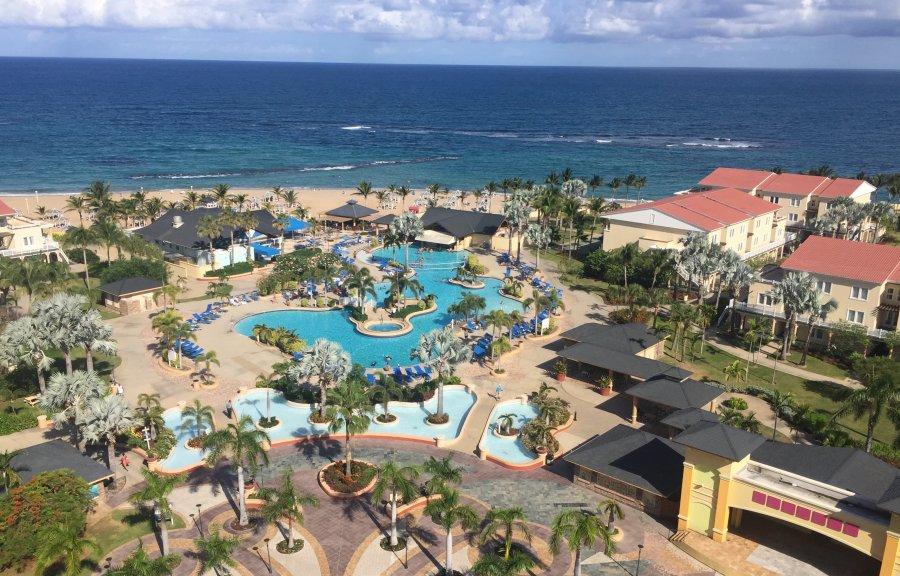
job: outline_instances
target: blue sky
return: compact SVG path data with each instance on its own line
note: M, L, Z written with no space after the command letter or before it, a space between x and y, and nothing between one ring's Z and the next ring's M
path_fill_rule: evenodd
M0 56L49 56L412 63L611 66L673 66L879 68L900 69L900 2L893 0L637 0L0 0Z

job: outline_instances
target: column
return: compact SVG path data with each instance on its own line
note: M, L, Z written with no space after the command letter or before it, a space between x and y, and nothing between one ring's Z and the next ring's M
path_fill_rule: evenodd
M685 462L683 466L683 474L681 486L681 492L679 505L677 529L680 531L684 530L688 530L688 522L692 493L692 485L693 465Z
M714 500L714 517L713 524L712 539L717 542L725 542L727 538L729 515L729 508L728 504L731 479L720 475L717 479Z
M632 396L632 410L631 421L632 425L637 425L638 421L638 399L636 396Z

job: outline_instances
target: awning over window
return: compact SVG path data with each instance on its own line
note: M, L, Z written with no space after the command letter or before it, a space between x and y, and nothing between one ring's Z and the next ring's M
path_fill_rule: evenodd
M416 241L441 245L452 245L456 243L456 237L433 230L425 230L415 238Z

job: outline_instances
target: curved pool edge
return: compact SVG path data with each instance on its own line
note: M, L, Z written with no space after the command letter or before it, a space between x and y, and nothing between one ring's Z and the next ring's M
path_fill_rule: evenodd
M182 448L183 442L179 440L177 432L174 429L173 432L176 436L176 443L171 450L182 449L189 453L198 456L197 460L187 465L175 468L168 468L163 465L169 457L165 459L156 461L153 467L148 466L151 470L163 475L170 476L174 476L190 472L199 468L205 467L206 464L203 450L189 450ZM171 413L177 411L179 416L186 404L183 400L175 406L164 410L161 416L165 420L166 413ZM212 419L212 431L219 429L215 412L213 412Z
M492 462L510 470L527 471L543 467L546 463L549 454L538 455L530 461L524 462L514 462L490 453L486 448L485 441L488 434L492 434L491 426L494 422L494 414L502 405L522 405L529 404L527 395L523 394L512 399L496 402L489 415L477 447L479 458ZM570 413L569 419L553 433L554 437L567 430L574 424L574 415Z

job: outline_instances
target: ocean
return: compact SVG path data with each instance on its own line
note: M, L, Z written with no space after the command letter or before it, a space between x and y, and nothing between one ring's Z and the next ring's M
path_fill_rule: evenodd
M715 166L803 170L827 163L842 174L900 170L900 72L856 71L420 66L279 63L1 58L0 63L0 190L7 192L51 192L79 190L95 179L110 181L114 190L204 188L220 182L243 187L352 187L361 180L418 187L437 182L447 187L471 189L509 177L542 180L549 171L570 167L577 176L611 178L633 172L647 177L644 197L658 197L689 187Z

